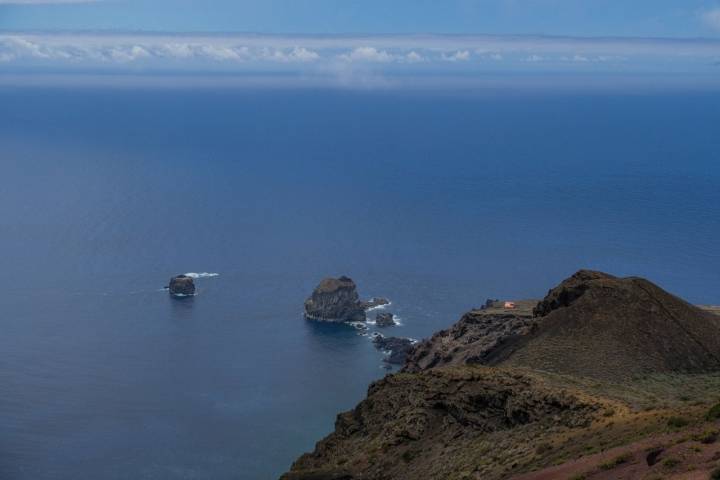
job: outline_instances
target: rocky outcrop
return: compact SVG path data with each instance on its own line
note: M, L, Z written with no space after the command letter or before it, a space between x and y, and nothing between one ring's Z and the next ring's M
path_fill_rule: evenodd
M511 310L502 309L503 302L493 301L485 304L482 308L468 312L452 327L434 334L431 338L421 342L409 353L405 371L414 372L445 365L480 364L486 363L492 352L501 345L518 337L526 335L536 327L531 311L532 302L517 302L518 308Z
M479 308L480 310L492 308L497 307L499 306L500 300L498 299L486 299L485 303Z
M393 326L397 325L397 324L392 313L387 313L384 312L376 314L375 322L377 327L381 327L381 328Z
M380 334L375 334L373 341L375 347L382 351L389 352L387 357L383 360L387 363L395 365L403 365L406 361L407 356L411 349L414 343L413 340L407 338L393 337L385 337Z
M364 310L368 310L388 305L391 303L388 299L381 297L375 297L369 300L361 302L362 307Z
M355 282L348 277L342 276L338 278L327 278L321 281L312 294L304 303L305 319L335 322L366 322L366 310L390 304L389 300L381 297L373 298L367 301L360 301Z
M312 294L304 303L305 315L307 319L339 322L366 321L365 309L359 298L356 285L352 279L343 276L339 278L327 278L321 281Z
M459 472L474 472L483 466L482 460L493 454L493 448L500 454L506 455L514 443L512 454L519 458L535 449L535 445L526 439L546 429L570 430L587 426L601 409L600 404L565 391L547 388L529 376L487 369L467 367L450 367L413 374L390 375L370 386L367 397L354 410L338 415L334 432L316 445L315 452L301 456L282 480L300 480L340 478L360 480L401 480L467 478L490 478L480 474L464 477ZM499 433L517 430L521 437L494 441Z
M618 280L614 276L601 272L586 270L580 270L572 276L564 281L556 287L550 290L547 295L533 310L534 315L542 317L559 308L568 306L583 295L590 287L593 281L598 280Z
M194 295L196 290L193 279L191 277L184 275L179 275L172 278L169 283L168 288L170 294L176 296L190 296Z

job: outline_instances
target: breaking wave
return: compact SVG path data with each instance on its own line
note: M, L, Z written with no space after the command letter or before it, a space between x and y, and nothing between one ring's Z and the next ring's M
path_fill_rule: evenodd
M392 305L392 301L388 303L383 305L379 305L371 307L366 310L368 312L376 310L383 310L389 306Z
M358 330L360 330L362 331L367 329L367 326L362 322L348 322L348 324Z
M219 273L213 273L205 272L199 273L191 272L189 273L185 273L185 276L195 279L204 278L216 277L219 276Z

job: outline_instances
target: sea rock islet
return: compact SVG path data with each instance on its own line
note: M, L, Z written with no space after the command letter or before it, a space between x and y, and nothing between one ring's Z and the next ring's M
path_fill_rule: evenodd
M194 283L193 278L185 275L179 275L170 279L168 289L170 294L176 296L191 296L195 294L195 287Z

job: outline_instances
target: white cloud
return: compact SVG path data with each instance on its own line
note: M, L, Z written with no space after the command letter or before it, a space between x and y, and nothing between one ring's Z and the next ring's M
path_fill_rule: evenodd
M340 58L345 61L351 61L372 62L385 63L390 62L395 58L385 50L379 50L373 47L363 46L356 48L349 53L340 55Z
M159 52L160 56L171 57L182 59L193 57L195 53L191 45L187 44L177 43L171 43L165 45L159 49L158 54Z
M53 57L52 49L42 46L36 42L30 41L22 37L8 37L6 41L0 46L4 47L0 51L6 50L4 53L13 55L16 58L26 56L41 59L49 59Z
M109 50L108 54L110 59L121 63L130 62L151 57L151 54L143 47L137 45L129 47L120 47ZM60 53L65 53L61 51Z
M232 72L285 72L316 75L343 75L352 80L362 75L386 75L408 69L415 63L424 71L444 71L455 73L460 69L472 72L500 69L537 71L528 64L542 62L547 68L565 72L574 69L585 69L584 64L593 64L596 71L667 71L669 64L677 72L706 69L720 58L720 40L704 39L584 38L529 36L457 36L453 35L341 36L224 35L111 33L0 33L0 66L2 74L29 66L55 67L63 71L84 67L101 68L126 68L132 65L134 74L149 70L156 72L163 69L204 72L221 70Z
M701 17L704 23L711 28L716 30L720 30L720 8L716 8L711 10L706 11L701 14Z
M415 63L424 62L426 59L415 51L414 50L410 52L405 56L405 60L410 63Z
M200 56L204 56L214 60L224 61L233 60L243 60L242 50L237 50L230 47L209 44L199 46L198 53Z
M451 54L447 54L443 53L442 56L443 60L456 62L457 61L468 61L470 58L470 52L466 50L458 51Z
M562 56L558 59L564 62L586 63L598 61L597 59L592 59L582 55L576 55L578 54L571 56Z
M316 52L312 50L302 47L294 47L290 53L286 54L282 53L285 59L284 61L307 62L314 62L320 59L320 55Z
M523 59L525 62L536 63L544 61L545 59L544 57L536 54L535 54L528 56Z
M272 61L277 62L299 62L303 63L317 61L320 57L319 53L304 47L294 47L290 49L281 49L266 47L252 49L247 46L208 42L186 43L173 42L165 43L153 42L150 37L144 42L129 44L122 42L105 42L97 43L71 42L58 44L54 42L45 43L33 37L27 38L15 35L7 36L0 36L0 59L6 62L14 60L37 60L54 61L66 59L82 62L108 62L125 63L143 60L207 61L218 62Z

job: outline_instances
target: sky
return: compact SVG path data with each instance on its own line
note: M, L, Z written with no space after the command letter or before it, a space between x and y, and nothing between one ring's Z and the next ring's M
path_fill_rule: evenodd
M107 29L118 30L286 33L453 33L476 34L542 34L546 35L676 37L720 36L720 1L713 0L382 0L97 0L0 0L0 30L88 30Z
M0 82L25 82L28 76L49 78L49 74L95 75L120 72L147 76L172 73L233 74L262 83L264 77L326 80L345 85L374 85L398 83L399 78L449 77L490 81L490 74L546 76L652 76L666 82L668 77L714 83L720 74L720 0L255 0L0 0L0 74Z

